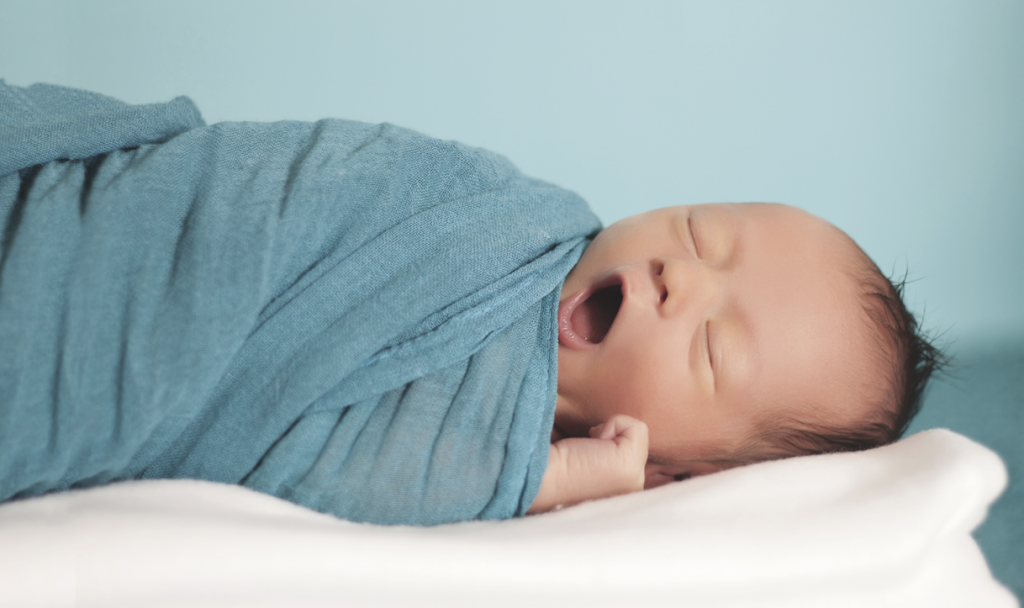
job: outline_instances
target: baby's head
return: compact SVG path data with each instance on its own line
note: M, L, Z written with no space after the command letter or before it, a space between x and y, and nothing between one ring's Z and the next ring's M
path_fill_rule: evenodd
M901 301L901 286L894 286L846 234L823 220L798 209L777 204L724 204L660 209L623 219L598 234L564 283L559 314L559 371L555 434L584 437L588 429L615 414L626 414L647 422L650 434L649 487L686 476L792 455L864 449L896 441L916 411L925 382L942 359L940 353L917 333L917 323Z

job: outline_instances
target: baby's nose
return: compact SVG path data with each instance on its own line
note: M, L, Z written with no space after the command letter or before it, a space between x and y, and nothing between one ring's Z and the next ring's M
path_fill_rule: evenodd
M715 289L715 281L711 271L699 262L668 258L660 258L652 261L651 268L655 288L658 292L660 313L665 316L671 316L694 307L706 306L712 300Z

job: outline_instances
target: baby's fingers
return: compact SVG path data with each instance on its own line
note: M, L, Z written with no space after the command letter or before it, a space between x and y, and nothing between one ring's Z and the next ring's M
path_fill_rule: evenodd
M592 438L607 439L615 439L619 437L643 445L645 451L648 443L648 428L645 423L635 418L621 414L610 417L606 422L591 428L589 434Z

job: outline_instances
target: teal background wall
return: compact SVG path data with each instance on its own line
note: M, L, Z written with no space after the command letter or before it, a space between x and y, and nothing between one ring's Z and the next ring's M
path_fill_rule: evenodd
M17 85L45 81L96 90L131 102L152 102L187 93L210 121L312 119L328 116L385 121L503 152L526 172L580 192L606 222L653 207L682 203L759 200L788 202L823 216L849 232L886 271L909 272L911 306L955 344L1024 339L1024 3L1014 0L708 1L704 2L474 1L178 0L0 0L0 76Z
M194 98L208 121L349 118L398 124L504 153L528 173L578 191L607 223L656 206L713 201L780 201L803 207L834 222L853 236L886 272L909 273L908 302L959 358L952 376L937 383L913 429L946 425L1000 450L1010 469L1012 484L978 535L997 575L1024 598L1022 555L1024 494L1024 109L1024 2L1017 0L772 0L644 1L300 0L0 0L0 77L20 86L43 81L91 89L135 103L154 102L185 94Z

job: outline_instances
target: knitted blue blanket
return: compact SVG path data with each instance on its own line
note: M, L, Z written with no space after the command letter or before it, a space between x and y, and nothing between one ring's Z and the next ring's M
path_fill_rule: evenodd
M425 525L479 518L507 518L525 513L538 490L546 462L556 394L556 312L560 286L599 224L581 198L523 175L500 156L392 126L343 121L205 124L190 99L134 107L93 93L46 85L19 88L0 83L0 501L136 478L194 478L239 484L354 521Z

